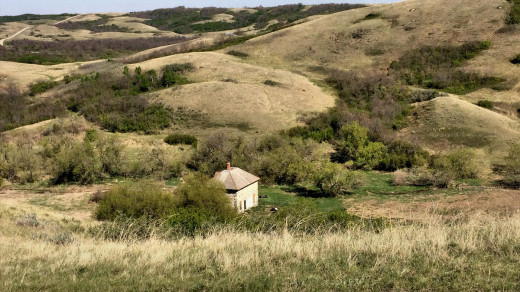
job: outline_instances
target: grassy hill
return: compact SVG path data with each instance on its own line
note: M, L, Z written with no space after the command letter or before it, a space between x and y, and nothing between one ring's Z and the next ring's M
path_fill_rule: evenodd
M519 1L493 0L485 1L411 0L382 5L292 5L238 9L217 8L191 9L183 7L133 13L0 17L0 37L31 27L0 47L0 243L0 280L6 291L111 289L116 290L245 290L308 291L325 290L388 291L519 290L520 162L520 29L516 23ZM225 188L208 178L229 162L260 177L259 205L241 214L230 208Z

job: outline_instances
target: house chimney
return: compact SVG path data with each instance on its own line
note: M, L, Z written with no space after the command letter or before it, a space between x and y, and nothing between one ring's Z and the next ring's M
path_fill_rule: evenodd
M230 169L231 171L231 165L228 161L226 169L229 171Z

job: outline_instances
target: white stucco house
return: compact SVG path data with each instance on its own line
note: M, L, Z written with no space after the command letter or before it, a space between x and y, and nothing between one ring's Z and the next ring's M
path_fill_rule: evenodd
M216 172L214 177L225 185L228 197L229 197L232 205L240 212L242 212L258 205L258 183L260 179L252 174L236 167L232 167L228 162L226 170Z

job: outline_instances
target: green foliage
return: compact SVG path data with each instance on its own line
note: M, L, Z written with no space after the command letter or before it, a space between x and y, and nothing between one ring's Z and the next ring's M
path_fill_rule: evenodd
M508 0L512 5L509 13L506 19L506 23L507 25L511 25L520 24L520 1L518 0Z
M114 220L120 216L131 218L138 218L145 217L151 219L155 219L164 218L171 214L176 207L177 203L173 195L165 192L157 185L145 182L140 182L136 183L129 183L121 184L111 188L99 202L95 213L97 220Z
M172 110L159 103L151 103L144 97L137 95L172 85L180 85L189 82L181 74L193 69L193 65L189 63L172 64L162 68L162 76L159 76L155 70L142 71L141 67L136 67L132 75L127 66L123 70L123 77L112 74L95 74L83 76L78 88L73 91L68 92L68 108L73 111L80 112L88 120L95 123L112 132L138 132L151 133L169 126L175 117Z
M492 109L494 106L493 102L488 100L479 100L477 103L478 106L488 109Z
M195 69L191 63L183 63L181 64L176 64L168 65L162 68L163 74L161 80L162 86L167 87L174 85L184 85L190 82L184 76L183 78L182 74Z
M226 220L232 218L236 212L231 205L230 200L222 183L200 173L196 173L187 177L184 183L179 186L175 193L176 196L179 201L178 206L182 208L205 210L209 214L218 218L218 220Z
M316 186L324 196L329 197L339 196L347 193L348 191L359 183L359 180L357 176L354 172L347 170L344 166L337 164L328 162L323 164L317 169L313 179Z
M30 143L22 142L17 145L0 143L0 176L9 180L9 181L16 182L23 184L35 182L39 179L40 173L39 169L41 164L43 164L41 157L36 154L35 147Z
M381 14L378 12L372 12L368 14L364 17L364 20L376 19L381 17Z
M231 161L233 154L233 146L228 136L222 132L219 131L212 134L204 141L203 141L194 154L188 164L192 168L197 170L207 175L213 175L215 172L224 168L227 162Z
M393 171L404 168L410 168L424 165L428 162L429 156L428 152L424 150L417 146L405 141L394 141L387 145L388 149L388 152L383 159L380 165L375 168L379 170L389 171Z
M185 8L184 6L168 9L159 9L151 11L137 12L130 13L131 16L147 19L146 24L156 27L162 30L170 30L182 34L198 32L224 31L247 27L253 25L258 29L265 28L270 21L276 20L280 23L291 23L300 19L314 15L321 14L328 14L346 10L364 7L363 5L353 4L327 4L315 5L306 10L303 4L297 4L293 5L283 5L275 7L256 7L254 14L247 11L237 11L220 8L211 7L201 8ZM224 13L234 16L232 22L211 21L214 15ZM195 23L201 21L209 21L204 23Z
M438 170L450 173L456 179L463 179L478 178L481 171L481 167L477 161L477 157L474 151L467 149L462 149L451 152L447 155L443 156L433 156L429 166L434 170Z
M179 144L190 145L194 148L197 148L198 142L197 138L191 135L187 134L179 134L175 133L167 136L164 140L164 142L170 145L177 145Z
M102 165L99 156L99 154L91 143L87 141L80 143L76 143L70 142L61 146L55 157L52 168L52 177L51 181L55 184L79 182L81 184L89 184L93 183L101 177L102 171Z
M344 125L340 130L339 138L336 142L336 149L337 151L335 159L342 163L347 162L357 169L362 169L369 170L373 169L381 163L385 157L387 150L386 146L379 142L370 142L368 136L368 129L355 122Z
M30 95L33 96L47 91L53 88L58 85L58 83L54 81L40 81L40 82L33 84L30 87Z
M104 135L103 137L96 139L95 145L98 152L101 165L101 170L105 173L111 176L121 175L123 171L123 152L125 147L121 141L115 136L108 137Z
M309 178L309 176L312 172L312 165L301 154L299 147L293 147L286 145L265 154L264 158L261 160L259 168L257 171L258 175L266 182L272 182L279 184L293 185L304 181Z
M296 126L286 131L286 134L290 137L300 137L304 139L312 139L318 142L331 141L334 137L334 129L330 126L323 129L312 129L309 127Z
M487 41L472 41L459 46L424 47L410 51L401 56L398 61L394 61L390 67L398 77L410 85L418 85L427 88L437 89L452 93L461 94L467 93L485 87L490 87L503 81L499 78L485 76L483 77L475 73L467 73L463 71L454 69L461 66L465 62L475 57L481 52L490 48L491 44Z

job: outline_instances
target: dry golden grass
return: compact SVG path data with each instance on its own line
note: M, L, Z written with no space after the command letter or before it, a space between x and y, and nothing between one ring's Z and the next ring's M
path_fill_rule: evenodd
M2 70L0 73L1 80L0 87L5 86L10 83L13 83L24 90L28 89L29 85L38 81L57 80L61 80L63 76L72 74L75 70L79 69L84 65L97 63L102 61L96 61L72 63L67 63L55 65L44 65L28 64L4 61L0 61L0 66Z
M72 243L56 244L71 220L55 222L57 218L51 215L38 219L46 224L42 227L17 226L25 212L18 207L9 208L3 203L0 207L0 233L0 277L3 289L8 291L39 290L69 290L82 291L109 287L116 290L191 290L203 287L209 290L238 290L263 289L281 291L302 291L350 289L361 290L386 290L391 284L392 290L488 290L518 288L515 273L520 258L517 248L520 241L520 214L504 217L479 214L469 215L466 220L445 223L435 220L422 224L397 225L377 232L356 228L344 232L315 235L304 235L285 232L278 234L250 233L221 230L204 237L186 238L169 241L154 238L142 241L110 241L95 239L80 232L69 235Z
M237 50L243 50L251 55L251 62L274 67L305 71L308 66L323 66L344 69L372 67L378 69L386 69L391 62L401 56L404 51L425 45L454 44L479 39L495 41L495 32L504 24L505 11L495 8L505 3L501 0L483 1L466 0L462 1L435 0L433 1L405 1L387 5L380 5L357 9L319 17L302 24L254 39L236 47ZM368 48L379 48L385 51L384 55L373 57L365 55ZM382 17L378 19L359 21L372 12L381 13ZM363 31L363 38L352 38L352 32Z
M315 111L322 111L334 104L334 98L312 83L307 78L287 71L264 68L244 63L239 59L225 54L213 53L193 53L177 55L156 59L133 65L140 66L145 70L158 69L167 64L190 62L197 68L186 76L196 83L148 94L153 98L175 108L181 106L201 111L209 116L210 120L217 123L226 124L246 123L261 131L268 131L284 129L298 124L297 119L303 113ZM271 86L263 84L267 80L279 82L279 86Z
M23 29L27 27L28 27L28 25L24 23L16 22L8 22L10 23L5 23L2 25L0 25L0 39L3 39L11 36Z
M112 18L108 21L106 25L115 25L119 27L124 27L130 29L134 32L157 32L160 30L156 28L142 23L145 19L126 16L119 16L121 17L116 17Z
M482 157L486 157L491 160L501 157L511 144L520 141L520 123L516 120L486 109L477 106L452 95L441 97L417 105L417 115L411 118L409 127L400 132L404 138L418 142L435 151L443 151L464 146L476 148L484 148L487 153L480 153Z

